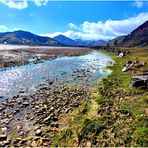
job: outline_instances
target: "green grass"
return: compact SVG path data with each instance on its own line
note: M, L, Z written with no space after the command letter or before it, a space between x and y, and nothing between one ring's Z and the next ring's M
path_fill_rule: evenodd
M112 70L112 74L98 82L98 83L92 91L91 99L85 102L78 108L61 119L61 122L68 123L68 126L62 129L61 133L57 135L56 142L56 146L97 146L101 147L106 146L111 147L118 146L122 146L127 147L131 146L148 147L148 119L147 115L143 113L143 108L148 108L148 94L147 90L143 90L138 88L133 88L129 87L131 82L131 76L137 75L144 71L148 68L147 64L143 67L140 68L133 71L123 72L121 71L124 66L129 60L133 61L138 57L139 61L147 62L147 57L148 53L146 49L139 49L135 48L133 49L129 48L123 50L127 51L128 50L132 53L123 58L116 57L114 53L109 53L116 63L112 66L107 67Z

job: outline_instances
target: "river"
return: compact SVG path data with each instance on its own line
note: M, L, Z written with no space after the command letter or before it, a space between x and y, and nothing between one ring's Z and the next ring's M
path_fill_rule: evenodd
M7 98L13 97L19 93L19 91L24 90L30 92L36 89L39 84L45 83L50 80L50 81L54 81L54 82L63 84L66 83L90 83L97 79L105 76L111 73L111 71L105 67L109 64L109 63L114 61L110 58L110 57L103 53L98 51L94 51L86 55L73 57L63 57L57 58L53 60L47 60L37 64L30 64L17 67L9 68L5 70L0 69L0 97L1 101L0 102ZM34 59L30 59L30 61L32 60Z

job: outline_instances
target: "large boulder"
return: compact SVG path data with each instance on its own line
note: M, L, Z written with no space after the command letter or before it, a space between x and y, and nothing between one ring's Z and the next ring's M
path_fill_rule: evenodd
M148 88L148 75L143 75L139 76L133 76L132 79L132 86L135 87L141 87Z

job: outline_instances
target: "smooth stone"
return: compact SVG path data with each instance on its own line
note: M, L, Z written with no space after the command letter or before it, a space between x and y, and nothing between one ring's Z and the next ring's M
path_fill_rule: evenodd
M46 117L43 121L44 122L46 122L50 120L51 118L51 116Z
M23 102L24 107L25 106L28 106L29 104L29 102Z
M42 134L42 130L41 129L37 129L35 133L36 136L40 136Z

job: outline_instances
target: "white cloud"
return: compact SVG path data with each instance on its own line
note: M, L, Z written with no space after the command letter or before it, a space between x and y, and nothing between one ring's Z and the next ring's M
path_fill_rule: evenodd
M117 37L117 36L126 35L128 34L139 26L143 23L148 20L148 13L141 13L136 16L121 20L112 20L110 19L104 22L100 21L96 22L91 22L85 21L79 26L77 26L71 23L68 24L68 26L71 26L71 30L69 30L65 32L57 32L50 34L42 34L43 36L47 36L52 37L56 36L60 34L62 34L68 37L75 39L79 38L87 40L96 40L101 39L108 40ZM73 27L74 31L72 29Z
M71 23L68 24L69 28L73 29L77 29L77 26L75 24Z
M28 7L27 0L16 1L12 0L0 0L0 2L6 5L10 8L23 9Z
M7 27L4 25L0 25L0 32L4 32L7 31Z
M31 0L0 0L0 3L7 5L9 8L22 9L24 9L28 7L28 2ZM45 5L48 3L48 0L33 0L33 1L36 6L40 6Z
M35 5L37 6L41 6L42 4L40 0L35 0Z
M61 34L70 38L75 39L91 40L96 40L100 39L109 40L113 38L114 38L114 36L110 37L112 36L105 36L97 34L92 34L88 33L88 34L81 32L77 32L70 30L69 30L65 32L55 32L51 34L40 34L38 35L50 37L52 38L53 37Z
M108 20L104 22L98 21L97 23L93 22L89 22L85 21L81 26L82 31L85 33L94 33L110 36L117 36L124 35L129 33L137 27L143 23L148 20L148 13L141 13L138 15L137 16L122 20Z
M91 39L95 40L100 39L108 40L116 37L119 36L128 34L135 29L140 25L146 21L148 20L148 13L141 13L136 16L121 20L112 20L110 19L104 22L100 21L96 22L91 22L85 21L79 26L74 26L74 28L78 28L73 31L72 29L65 32L56 32L52 34L46 34L46 36L48 36L52 37L57 35L62 34L68 37L75 39L79 38L84 39ZM72 23L71 24L70 22L71 26L73 26ZM68 25L69 27L69 24Z
M139 8L143 7L144 3L142 0L135 0L135 2L133 4L134 6Z
M13 27L13 31L21 30L20 29L15 27L14 29Z
M35 0L34 2L36 6L40 6L45 5L48 3L48 0Z

